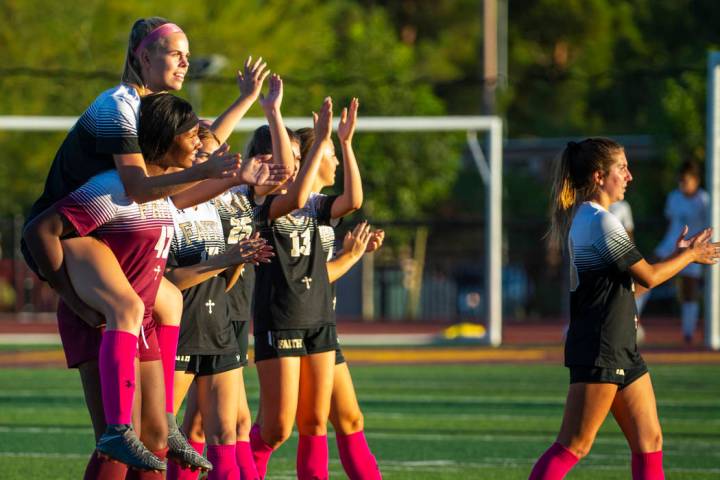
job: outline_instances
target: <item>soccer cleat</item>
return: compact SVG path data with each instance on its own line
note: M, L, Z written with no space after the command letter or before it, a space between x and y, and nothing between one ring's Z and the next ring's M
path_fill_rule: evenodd
M189 468L193 470L198 469L205 471L209 471L213 469L213 464L195 450L188 442L183 432L178 428L175 417L172 413L167 413L168 431L168 457L185 468Z
M132 468L143 470L149 470L166 471L166 463L151 452L145 446L138 438L131 424L117 424L115 425L108 425L106 430L99 440L96 449L100 455L125 464Z

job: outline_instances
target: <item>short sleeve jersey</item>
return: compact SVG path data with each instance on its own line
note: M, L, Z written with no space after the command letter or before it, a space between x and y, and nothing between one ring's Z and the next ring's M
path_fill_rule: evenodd
M115 168L113 154L141 153L137 135L137 127L140 102L140 97L133 87L123 84L101 93L81 116L69 132L56 154L47 177L42 195L32 207L28 220L33 218L60 199L79 187L96 174Z
M146 315L151 314L160 282L162 278L174 232L172 215L167 200L163 199L140 204L135 203L126 194L116 169L99 174L92 178L84 185L56 203L56 210L69 220L80 236L92 234L112 250L129 282L145 304Z
M261 235L272 245L276 256L271 263L260 265L256 270L256 280L254 300L254 332L262 332L280 330L314 328L335 323L332 307L332 298L327 271L327 252L323 251L318 225L329 225L331 221L331 207L336 197L312 193L304 208L296 210L285 216L274 220L269 219L270 206L277 196L253 199L256 226Z
M642 360L636 346L636 327L637 313L634 300L634 287L629 268L643 258L616 217L596 203L586 201L577 210L570 229L568 242L571 261L571 318L565 345L565 366L593 366L607 368L630 368Z
M611 204L608 210L611 213L618 219L623 227L626 231L631 232L634 230L634 222L631 208L628 202L624 200L621 200L612 204Z
M669 223L668 229L663 239L656 249L655 254L661 258L666 258L674 252L676 241L686 224L689 228L688 233L689 237L702 231L707 226L708 220L707 213L708 215L709 198L707 192L700 188L693 196L689 197L683 194L680 190L676 189L669 194L665 206L665 215Z
M221 220L227 248L251 236L254 232L253 209L249 199L249 189L243 185L229 190L214 199L213 202L216 207ZM251 310L252 298L255 280L255 271L253 265L245 265L236 283L228 293L228 299L230 310L230 318L234 321L249 321L251 317Z
M181 355L216 355L238 353L238 348L234 328L229 319L227 296L225 292L226 280L223 275L217 275L199 284L183 290L183 314L177 352ZM191 266L206 260L210 257L224 252L225 242L220 218L214 205L209 201L195 207L184 209L178 209L171 205L174 222L175 235L169 251L168 266L174 268Z
M335 227L328 225L320 225L319 227L321 244L324 252L326 252L326 262L330 262L334 258L336 253L335 248ZM330 284L330 290L332 301L332 311L333 319L335 316L337 299L336 292L336 284L334 282Z

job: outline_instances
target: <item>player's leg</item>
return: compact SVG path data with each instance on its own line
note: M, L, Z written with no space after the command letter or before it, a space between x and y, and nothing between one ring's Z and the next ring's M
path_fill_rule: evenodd
M194 381L196 372L196 362L197 356L190 356L190 362L176 361L176 369L174 377L173 406L173 411L176 415L182 406L183 400L187 397L186 407L183 420L183 432L188 433L194 431L186 426L196 414L200 417L197 407L195 391L196 389ZM168 464L167 480L196 480L201 473L201 469L192 469L173 461ZM197 453L201 455L204 448L204 441L197 443L192 441L192 433L190 433L190 445Z
M530 480L551 480L562 479L577 461L589 453L598 430L606 418L618 389L617 384L607 383L572 383L569 388L561 428L556 441L537 461L530 475Z
M283 357L258 360L256 351L256 366L258 373L260 388L260 408L262 412L262 419L259 431L251 431L250 440L257 471L261 478L265 478L268 463L272 452L288 439L292 431L297 411L300 376L300 357ZM258 337L256 334L256 346Z
M236 444L237 412L237 407L239 399L239 390L240 368L233 369L209 375L198 376L196 380L197 386L197 397L207 444L208 458L213 465L213 469L208 476L209 480L220 479L238 479L240 474L236 460L235 448Z
M612 412L618 424L624 433L632 452L632 472L633 480L656 480L664 478L662 462L662 433L657 413L655 397L649 373L645 373L618 392L612 406Z
M333 384L333 372L335 361L335 349L325 352L311 354L301 357L300 374L300 383L297 414L297 423L299 438L297 457L297 475L299 480L323 479L328 477L328 460L327 423L329 415Z
M381 475L375 458L371 452L364 434L364 419L358 403L354 387L347 363L343 359L339 363L336 351L336 363L334 367L334 377L329 419L335 429L336 439L340 459L347 476L351 480L380 479Z
M683 337L686 344L691 345L698 324L700 306L699 299L699 278L689 275L681 275L679 278L679 295L681 306L681 321ZM700 265L691 265L691 267L695 267L699 270Z
M236 431L236 459L240 472L241 479L254 479L258 477L258 473L254 461L249 438L252 420L250 409L248 403L243 376L244 368L241 368L239 378L238 405Z

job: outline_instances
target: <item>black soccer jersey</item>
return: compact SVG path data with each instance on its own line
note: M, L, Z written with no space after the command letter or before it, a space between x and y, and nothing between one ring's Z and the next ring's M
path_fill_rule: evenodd
M225 292L226 280L223 275L218 275L183 291L183 314L177 351L178 355L213 355L237 353L238 349L234 328L229 317L229 308ZM192 208L182 209L172 208L175 232L168 260L168 267L184 267L196 264L224 251L225 244L220 217L211 201Z
M571 319L565 346L565 366L594 366L608 368L628 368L642 362L636 343L637 312L634 300L634 287L629 268L643 258L616 217L596 203L586 201L577 210L569 232L569 246L571 262Z
M113 154L141 153L137 136L137 125L140 102L140 97L133 87L126 85L120 85L101 93L81 116L69 132L56 154L47 177L43 193L31 208L28 221L82 185L90 178L103 171L115 168Z
M251 236L254 231L253 208L248 197L249 189L244 185L232 189L215 198L213 202L216 207L221 220L227 248ZM234 321L249 321L251 317L251 310L252 298L255 280L255 271L253 265L248 264L244 266L241 274L236 283L228 294L228 301L230 309L230 318Z
M254 206L256 226L261 235L272 245L276 256L271 263L260 265L256 270L256 280L254 300L254 312L255 332L279 330L312 328L335 323L332 307L332 298L327 271L327 254L323 249L318 226L331 224L331 207L336 197L312 193L303 209L299 209L281 218L269 221L269 210L275 196L255 199Z

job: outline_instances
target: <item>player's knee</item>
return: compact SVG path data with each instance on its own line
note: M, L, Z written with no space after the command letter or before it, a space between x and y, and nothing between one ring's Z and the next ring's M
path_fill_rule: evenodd
M202 421L193 421L189 427L186 433L189 439L195 442L204 443L205 441L205 433L203 427Z
M144 426L142 432L142 441L149 450L156 451L164 449L167 445L168 430L166 424L156 423L158 424L146 425Z
M279 423L272 425L263 425L262 430L262 438L267 444L273 448L277 448L289 438L292 432L292 423Z
M336 424L334 426L337 432L346 435L358 432L364 430L364 418L361 412L358 409L357 411L349 412L339 417Z
M182 292L173 285L167 282L168 286L160 289L157 296L155 305L154 314L158 324L170 326L179 326L182 318L183 302Z
M642 440L641 450L646 453L650 452L654 452L662 450L663 445L663 441L662 432L659 430L645 436Z
M210 444L223 445L236 443L237 439L236 432L236 426L235 422L222 422L217 430L213 432L208 432L207 442Z
M249 409L245 411L240 411L238 415L236 431L237 437L238 439L242 438L246 438L249 434L251 428L252 422L250 413Z
M326 421L322 421L321 419L312 417L310 418L298 418L297 425L299 434L304 435L325 435L327 431Z
M115 301L110 307L110 311L105 314L109 325L114 325L117 329L134 332L139 330L142 323L145 310L145 306L141 298L132 292L122 296L118 296Z
M582 458L588 455L593 445L594 437L582 436L576 436L572 438L568 443L562 441L558 442L562 444L569 450L579 458Z

